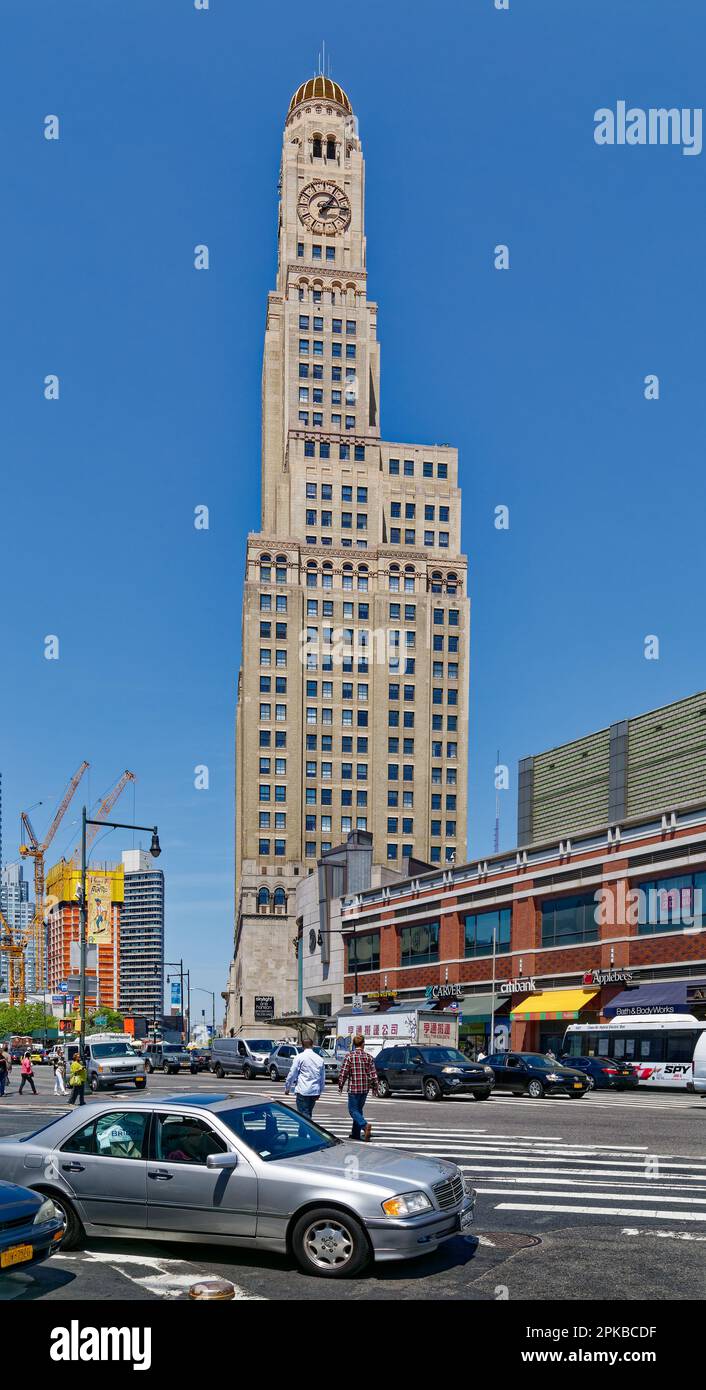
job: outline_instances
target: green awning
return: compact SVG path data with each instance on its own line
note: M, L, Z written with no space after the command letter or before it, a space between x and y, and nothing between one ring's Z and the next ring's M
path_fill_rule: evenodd
M488 993L468 996L464 998L460 1011L464 1022L487 1017L489 1021L493 1010L493 997L495 1000L495 1011L497 1011L502 1003L507 1001L507 996L497 994Z

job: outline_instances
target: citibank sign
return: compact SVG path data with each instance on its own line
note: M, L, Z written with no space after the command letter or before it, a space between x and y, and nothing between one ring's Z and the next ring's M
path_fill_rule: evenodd
M505 980L500 984L499 993L509 995L517 993L534 993L537 989L536 982L534 977L521 977L513 979Z

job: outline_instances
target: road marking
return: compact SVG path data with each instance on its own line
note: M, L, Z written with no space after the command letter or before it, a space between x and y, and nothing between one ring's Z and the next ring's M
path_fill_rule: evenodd
M496 1204L495 1210L511 1210L560 1214L610 1215L611 1216L636 1217L644 1219L671 1219L681 1221L706 1221L706 1213L691 1213L629 1208L603 1207L596 1208L588 1206L529 1203L506 1203Z
M677 1239L694 1242L702 1242L706 1241L706 1235L700 1235L690 1232L648 1230L641 1230L638 1228L624 1228L621 1233L623 1236L632 1236L647 1235L652 1237Z
M701 1206L706 1206L706 1198L700 1198L667 1196L662 1199L657 1193L651 1193L651 1199L657 1203L664 1202L680 1203L686 1205L695 1204ZM603 1192L597 1193L580 1193L581 1201L589 1201L624 1200L626 1195L625 1191L613 1192ZM571 1191L559 1192L543 1192L532 1189L524 1190L517 1188L513 1195L536 1196L544 1196L554 1198L565 1198L570 1199L572 1195ZM510 1195L505 1188L490 1188L476 1187L478 1195ZM647 1194L643 1193L630 1193L635 1200L644 1200ZM697 1219L706 1219L706 1213L696 1213Z
M111 1253L87 1250L82 1257L87 1262L107 1265L116 1272L120 1273L134 1284L157 1296L171 1298L179 1297L197 1280L223 1277L218 1275L189 1269L187 1260L175 1257L158 1257L129 1253ZM263 1296L249 1293L234 1283L235 1300L250 1301L266 1301ZM130 1270L131 1265L153 1271L148 1275L139 1277ZM186 1272L178 1272L173 1266L181 1266ZM62 1258L60 1251L52 1258Z

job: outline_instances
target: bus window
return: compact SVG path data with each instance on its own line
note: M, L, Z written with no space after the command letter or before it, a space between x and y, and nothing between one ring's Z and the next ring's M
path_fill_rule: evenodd
M671 1062L692 1062L696 1042L700 1034L699 1030L672 1031L667 1038L666 1061Z

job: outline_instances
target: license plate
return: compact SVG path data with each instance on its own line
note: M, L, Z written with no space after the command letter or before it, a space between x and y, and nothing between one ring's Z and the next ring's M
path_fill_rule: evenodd
M573 1085L575 1089L582 1089L582 1083L576 1082Z
M144 1076L139 1076L139 1075L135 1077L135 1081L139 1082L143 1081L145 1079Z
M33 1248L31 1244L25 1244L10 1248L0 1254L0 1267L5 1268L22 1263L32 1259L33 1255Z
M471 1209L465 1211L460 1214L459 1221L460 1230L463 1231L469 1228L473 1223L473 1210Z

